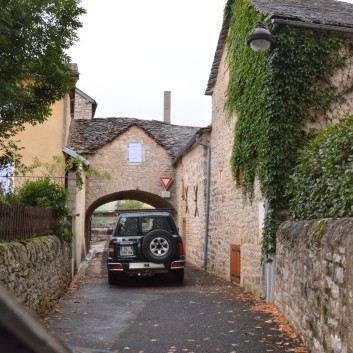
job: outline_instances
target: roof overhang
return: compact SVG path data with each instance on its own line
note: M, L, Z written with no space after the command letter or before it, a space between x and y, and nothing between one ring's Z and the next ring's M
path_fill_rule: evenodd
M282 17L273 17L272 16L271 21L274 26L287 26L306 29L313 30L320 30L325 31L342 33L353 34L353 28L351 27L338 26L325 24L315 23L306 22L298 20L281 18Z
M185 146L178 154L174 159L172 163L173 166L175 166L178 162L187 152L193 145L197 143L197 138L204 133L213 131L212 130L212 126L210 124L208 127L202 128L195 133L194 135Z
M90 162L87 160L83 157L77 153L73 150L67 147L63 146L62 149L63 153L69 156L79 160L83 162L84 167L89 168Z

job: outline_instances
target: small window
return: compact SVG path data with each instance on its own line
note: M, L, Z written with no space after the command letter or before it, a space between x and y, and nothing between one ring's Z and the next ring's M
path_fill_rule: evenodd
M141 163L142 161L142 144L134 143L129 143L129 162L132 163Z

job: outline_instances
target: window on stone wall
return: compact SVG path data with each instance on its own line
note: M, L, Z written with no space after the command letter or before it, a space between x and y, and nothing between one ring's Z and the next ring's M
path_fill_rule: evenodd
M128 161L131 163L141 163L142 161L142 144L136 143L129 143L129 156Z

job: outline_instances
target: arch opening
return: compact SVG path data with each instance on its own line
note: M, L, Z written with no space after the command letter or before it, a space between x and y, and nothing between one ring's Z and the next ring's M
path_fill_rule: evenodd
M103 196L92 203L88 208L86 212L85 219L85 237L86 249L90 249L91 234L92 224L92 217L95 210L99 207L114 201L132 200L141 202L141 203L149 205L153 208L166 208L175 209L172 204L165 199L155 194L150 193L138 190L129 190L127 191L118 192ZM175 216L175 210L174 210L172 215Z

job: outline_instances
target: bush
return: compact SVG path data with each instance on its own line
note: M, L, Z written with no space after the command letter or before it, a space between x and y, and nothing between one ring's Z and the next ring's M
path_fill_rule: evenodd
M317 137L302 150L299 159L299 163L295 169L291 179L290 190L291 194L290 211L292 219L307 219L330 218L353 216L353 114L341 120L339 123L329 126L318 133Z
M57 236L62 241L69 243L71 243L74 237L74 234L69 230L70 228L70 223L66 220L57 220L55 223L53 231L53 234Z
M70 213L67 207L68 197L68 192L64 186L58 184L51 181L49 177L46 176L33 181L27 180L23 187L18 190L18 200L20 204L31 206L43 208L48 208L52 209L57 217L66 216Z
M69 212L67 205L68 203L68 190L62 185L60 185L51 181L50 177L46 176L33 181L28 180L18 191L16 197L19 203L24 205L42 208L48 208L53 210L56 218L54 226L52 230L53 234L59 237L63 241L70 243L75 235L70 230L70 223L65 219Z

